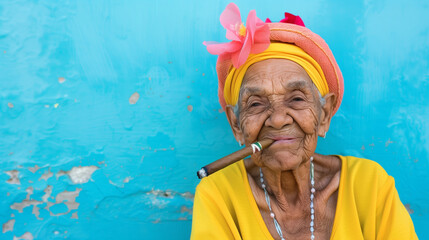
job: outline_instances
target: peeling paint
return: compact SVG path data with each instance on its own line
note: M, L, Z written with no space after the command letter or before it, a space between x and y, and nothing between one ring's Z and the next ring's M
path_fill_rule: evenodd
M44 191L45 193L42 197L43 202L47 202L52 193L52 191L53 187L50 185L48 185L45 189Z
M137 92L136 92L132 94L129 99L129 104L136 104L140 97L140 94Z
M78 197L80 192L82 189L79 188L74 191L65 191L61 192L57 195L55 199L55 203L49 202L47 202L47 206L44 208L49 211L51 216L60 216L65 215L69 213L73 210L77 210L80 204L76 202L76 198ZM58 213L56 214L51 211L50 208L59 204L64 204L66 205L68 209L66 212Z
M32 214L37 218L35 219L42 220L43 220L43 219L39 217L40 213L40 209L37 205L33 205Z
M65 82L67 80L63 77L59 77L58 80L59 83L61 84Z
M13 240L33 240L34 238L32 234L33 233L27 232L22 235L23 236L17 237L15 236L14 235Z
M134 179L130 176L128 177L126 177L123 181L123 183L127 183L131 180Z
M391 140L390 138L386 141L385 146L386 147L387 147L392 143L394 142L392 141Z
M148 195L160 196L168 198L172 198L175 193L170 190L152 190L145 193Z
M83 190L80 188L78 188L74 191L64 191L58 194L57 194L56 198L56 202L59 203L65 201L69 202L74 203L76 199L76 197L78 197L81 190Z
M182 206L180 210L181 213L187 213L192 214L192 209L187 207L188 206Z
M168 151L169 150L174 151L174 147L170 147L168 148L156 148L153 150L154 152L163 151Z
M71 181L75 184L81 184L86 183L90 180L91 176L95 171L99 169L97 166L81 166L77 167L73 167L70 171L62 171L64 170L59 171L56 175L57 179L62 176L64 175L68 175Z
M22 213L24 208L31 206L33 206L32 213L37 219L42 220L39 216L40 214L40 209L39 205L46 203L45 209L49 212L51 216L59 216L67 214L73 210L77 210L80 204L76 202L76 198L78 197L80 192L82 189L78 188L74 191L65 191L58 193L55 199L55 202L49 202L48 200L52 193L52 186L48 185L44 190L45 194L41 197L43 201L31 200L30 198L34 191L33 187L28 187L26 191L27 191L27 195L26 199L20 202L13 203L10 207L11 209L16 210L20 213ZM67 207L67 211L60 213L53 213L50 208L60 204L63 204Z
M26 189L27 195L25 200L24 200L20 203L13 203L10 207L11 209L16 210L20 213L22 213L24 208L31 206L33 206L32 213L33 214L35 215L37 219L41 220L39 217L39 207L36 206L43 203L43 202L30 199L32 194L34 193L34 189L33 187L29 187Z
M152 190L147 192L146 195L160 196L168 198L171 198L177 195L179 195L184 198L187 199L193 199L195 195L189 192L185 192L183 193L177 192L170 190L164 190L154 189Z
M16 210L20 213L22 213L24 208L28 207L29 206L35 206L43 203L42 201L32 200L24 200L21 202L13 203L10 207L11 209Z
M124 186L125 185L120 185L115 183L109 179L109 184L110 184L117 187L123 188Z
M28 170L33 173L37 172L40 168L37 164L33 167L28 167Z
M42 175L39 179L39 180L43 180L47 181L49 178L53 176L53 174L50 170L50 168L43 174Z
M193 194L190 192L183 192L185 193L180 193L181 196L186 199L193 200L194 198L194 194Z
M11 170L9 171L5 171L5 173L9 175L10 179L9 178L6 182L10 184L15 184L20 185L19 172L18 170Z
M410 204L408 203L404 205L410 215L414 213L414 212L413 208L412 210Z
M15 106L13 104L9 102L8 105L9 108L13 108Z
M31 196L34 192L34 188L31 186L27 188L26 191L27 193L26 200L29 200Z
M92 173L99 169L97 166L85 166L83 167L73 167L68 173L69 176L73 183L78 184L80 184L88 182L91 177Z
M192 105L188 105L187 108L188 111L191 112L193 111L193 106Z
M12 219L3 224L2 232L5 233L9 231L13 231L15 222L15 219Z

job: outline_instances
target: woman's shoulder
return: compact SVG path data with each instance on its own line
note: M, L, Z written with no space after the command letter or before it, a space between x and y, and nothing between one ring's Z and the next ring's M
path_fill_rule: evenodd
M395 186L395 182L392 176L389 176L382 166L376 162L371 160L350 156L337 156L341 158L343 165L337 210L338 218L341 223L345 222L350 223L353 218L357 220L353 222L359 223L360 227L363 231L365 239L377 236L377 239L417 239L414 229L412 221L404 206L401 202ZM338 233L350 234L337 228Z
M219 193L224 193L226 191L230 191L239 186L245 183L243 178L246 174L244 166L242 159L241 161L237 162L226 167L206 177L201 180L197 187L197 191L203 191L207 192L208 191L212 192L215 191Z
M342 161L342 165L347 168L347 171L351 173L356 172L363 172L361 173L369 172L383 175L387 174L383 167L377 162L369 159L362 158L351 156L338 156Z
M372 160L351 156L338 156L342 161L342 169L341 173L345 176L345 180L351 184L358 186L365 187L371 186L371 188L376 187L382 187L387 181L394 179L388 175L384 168L378 163Z
M248 213L255 210L252 206L250 199L253 197L248 183L246 170L244 166L243 161L239 161L206 177L201 180L196 189L195 198L201 200L200 203L211 209L218 209L215 211L220 211L224 214L228 215L233 214L233 215L248 216L242 213Z

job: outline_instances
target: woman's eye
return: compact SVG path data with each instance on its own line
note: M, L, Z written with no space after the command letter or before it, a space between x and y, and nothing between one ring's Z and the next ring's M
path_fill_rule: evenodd
M256 107L262 105L260 102L254 102L250 104L250 107Z
M304 101L304 99L300 97L297 97L293 98L293 101Z

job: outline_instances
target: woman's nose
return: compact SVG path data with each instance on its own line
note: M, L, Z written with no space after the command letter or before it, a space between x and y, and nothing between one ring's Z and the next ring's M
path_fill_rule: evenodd
M269 116L265 122L266 127L271 127L276 129L280 129L284 127L293 123L293 119L289 114L289 110L287 107L282 104L276 104L276 105L272 107L271 111Z

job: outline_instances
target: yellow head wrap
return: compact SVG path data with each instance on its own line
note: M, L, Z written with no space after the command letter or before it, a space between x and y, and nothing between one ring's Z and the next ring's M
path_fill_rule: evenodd
M321 67L314 59L300 48L292 44L282 43L271 43L269 47L264 52L257 54L251 54L245 63L237 69L232 67L225 81L224 90L224 96L226 104L231 105L236 105L238 100L241 84L247 69L253 64L268 59L287 59L295 62L303 67L323 97L329 92L329 88Z

